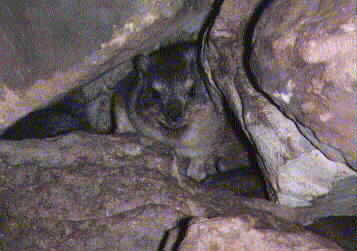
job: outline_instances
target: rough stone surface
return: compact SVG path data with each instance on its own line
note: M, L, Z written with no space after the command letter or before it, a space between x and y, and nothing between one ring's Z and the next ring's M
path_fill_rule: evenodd
M319 201L311 202L322 196L333 197L337 201L329 200L330 207L320 207L317 211L326 216L327 208L336 208L327 212L333 215L355 215L356 200L350 193L355 190L355 186L348 182L349 178L355 179L354 163L355 145L355 112L349 107L354 107L355 101L352 89L355 78L355 47L351 47L355 33L355 29L351 22L354 14L351 1L326 1L319 5L319 1L302 2L296 1L276 1L268 6L264 3L242 3L237 6L231 1L225 1L210 34L210 42L205 53L208 59L204 63L204 68L209 77L212 93L222 94L241 123L243 129L257 151L257 160L264 174L270 198L282 204L294 207L300 206L319 205ZM300 56L304 44L318 38L322 41L315 46L324 45L322 37L330 38L335 42L328 43L332 48L337 41L341 42L340 52L325 49L319 54L314 50L310 50L314 54L326 57L329 61L309 63ZM311 93L311 83L318 79L333 97L329 99L323 91L321 95ZM303 113L302 104L311 100L323 113L315 112ZM327 69L337 69L336 59L344 68L336 74L329 74L330 79L326 82ZM350 188L339 189L340 195L335 197L334 186L340 182L350 184ZM347 209L342 212L338 207ZM341 82L342 74L345 80Z
M355 5L352 0L338 1L329 0L325 1L310 1L309 3L296 1L277 1L269 7L259 20L255 33L255 42L251 65L257 79L257 84L279 107L287 115L298 125L303 135L307 138L324 154L332 160L348 164L352 168L356 162L356 115L354 107L356 103L355 87L357 72L357 57L355 15Z
M243 215L239 217L229 217L223 218L219 217L211 219L202 219L189 226L187 236L180 247L179 251L199 251L203 250L216 251L234 251L239 250L254 251L258 250L273 251L283 250L286 251L299 250L303 251L317 250L342 251L343 249L339 247L334 243L308 232L303 231L296 226L283 224L271 217L255 217L251 215Z
M0 141L0 245L4 251L16 250L20 251L37 250L101 250L105 251L122 250L142 251L144 246L149 250L167 247L167 231L176 227L181 234L177 236L171 236L176 244L181 241L185 232L188 220L193 217L211 217L223 215L230 216L245 214L264 218L273 215L289 221L305 224L312 221L310 208L298 210L282 207L268 201L244 198L228 190L187 182L184 187L171 175L174 163L174 159L169 149L148 139L127 133L110 136L94 135L82 132L44 140L27 140L15 142Z
M169 168L172 158L164 149L148 140L141 143L141 139L133 135L111 136L102 137L97 135L82 134L74 135L46 140L30 140L26 142L1 142L1 161L0 165L1 187L0 197L1 211L1 244L4 250L72 250L138 250L157 250L164 236L165 231L177 225L180 220L192 214L190 203L192 196L180 188L174 178L169 176ZM193 203L195 212L206 212L198 203ZM16 151L22 151L18 158L14 157Z
M345 248L346 251L355 250L357 246L356 231L357 231L356 218L355 216L341 216L339 217L331 217L323 218L315 222L311 225L307 226L307 228L314 232L318 233L327 238L329 238L337 242L340 246Z
M15 3L7 0L2 2L2 6L0 18L0 47L1 51L0 78L0 105L2 112L0 116L0 132L20 118L32 111L48 104L62 97L65 93L96 80L100 76L117 80L124 77L132 68L130 63L133 56L137 54L152 50L157 44L192 38L199 30L209 10L209 6L212 0L184 1L132 1L128 0L120 1L112 0L101 2L91 1L87 2L67 0L59 2L36 1L19 2ZM89 97L97 94L107 84L102 79L93 84L91 88L84 91ZM117 68L111 75L113 68Z
M175 162L168 148L130 133L110 136L93 135L86 133L74 133L66 136L43 140L27 140L19 142L0 141L0 249L7 251L47 251L98 250L107 251L120 250L131 251L154 250L211 250L236 250L244 247L249 250L341 250L336 245L305 230L291 222L306 224L319 217L334 214L346 214L347 210L355 209L355 193L356 175L346 166L351 162L344 157L337 163L322 146L302 134L314 129L302 128L302 122L297 126L285 114L294 119L295 114L284 109L284 115L263 93L253 87L246 73L247 62L241 60L245 53L243 39L247 26L259 1L240 1L226 0L211 33L211 42L207 52L209 67L204 69L210 74L212 90L224 95L237 118L241 121L243 129L256 148L258 161L264 173L271 197L291 206L310 204L315 197L328 193L319 200L314 200L309 208L288 208L266 200L243 198L226 189L218 189L189 182L183 188L171 174L171 169ZM111 46L120 46L124 34L117 32L111 41L102 45L112 53ZM3 104L13 105L20 98L6 87L2 94L13 101ZM123 118L119 133L130 129ZM128 25L124 30L125 38L136 40L128 35L132 26ZM164 3L162 10L165 17L175 13L170 12ZM92 59L107 70L107 64L102 65L97 53ZM345 156L346 152L336 148L337 156ZM153 29L151 35L155 36L161 32ZM182 2L176 1L173 7L180 7ZM191 222L192 217L203 217ZM324 8L324 3L315 7ZM346 0L338 3L346 4ZM315 174L311 178L310 171ZM343 28L348 31L350 26ZM289 7L290 1L285 1Z

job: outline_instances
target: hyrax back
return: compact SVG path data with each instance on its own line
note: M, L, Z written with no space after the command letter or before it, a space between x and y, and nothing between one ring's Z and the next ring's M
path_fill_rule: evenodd
M139 56L135 62L138 74L137 86L132 91L128 104L128 117L136 130L146 136L157 140L172 147L179 156L190 158L191 162L186 174L198 180L205 178L207 163L219 152L224 152L221 148L227 143L225 134L233 134L223 114L219 112L211 101L203 79L200 73L197 58L197 46L190 43L182 43L155 52L148 56Z

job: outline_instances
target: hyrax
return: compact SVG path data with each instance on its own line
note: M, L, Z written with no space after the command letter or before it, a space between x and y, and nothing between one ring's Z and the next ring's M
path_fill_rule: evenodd
M201 181L207 174L214 173L216 160L220 158L236 160L241 146L237 140L223 113L219 112L216 106L212 103L199 68L198 59L198 46L192 43L180 43L157 51L148 56L140 56L135 59L136 77L130 78L127 84L136 84L128 94L123 92L126 88L121 89L121 83L114 95L114 119L117 123L118 131L130 131L135 130L146 136L159 141L171 147L177 155L190 160L186 175ZM97 116L105 116L110 114L88 111L92 110L90 104L81 104L70 96L57 105L34 112L20 121L1 136L4 139L44 138L51 137L77 130L85 130L89 131L93 129L91 121L96 121ZM124 103L126 103L126 111L123 111Z
M157 51L148 56L140 56L136 58L135 63L138 76L136 87L132 91L128 103L128 118L136 130L146 136L157 140L173 148L177 155L191 160L186 175L200 181L214 169L215 162L222 152L227 152L226 146L233 147L236 152L241 147L235 136L224 115L218 111L211 101L199 68L198 59L198 47L192 43L181 43ZM237 144L232 144L232 138Z

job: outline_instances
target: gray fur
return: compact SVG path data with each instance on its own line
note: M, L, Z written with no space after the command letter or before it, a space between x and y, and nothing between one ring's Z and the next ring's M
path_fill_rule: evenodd
M226 126L226 122L223 115L217 111L214 105L210 100L203 79L200 74L197 59L197 47L192 44L185 43L162 49L148 56L140 56L136 62L138 74L138 82L131 95L128 106L128 116L130 121L139 132L146 136L157 140L172 147L179 156L190 158L191 163L187 174L198 180L204 179L202 168L205 168L206 162L214 154L221 142Z

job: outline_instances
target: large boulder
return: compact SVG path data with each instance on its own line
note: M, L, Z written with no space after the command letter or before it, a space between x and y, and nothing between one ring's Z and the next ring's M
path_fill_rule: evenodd
M319 205L320 215L337 214L354 215L356 211L356 194L355 186L351 180L356 180L355 153L355 123L356 119L354 110L355 100L353 86L356 81L356 49L355 45L356 31L354 23L354 6L352 1L275 1L269 5L267 1L254 5L242 0L239 5L232 1L225 1L213 25L209 45L204 53L207 57L203 67L208 74L213 95L220 92L226 99L234 113L241 123L243 129L257 151L257 160L265 176L271 198L279 203L293 207ZM315 199L325 197L320 201Z

